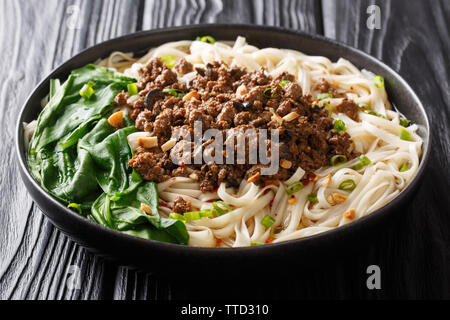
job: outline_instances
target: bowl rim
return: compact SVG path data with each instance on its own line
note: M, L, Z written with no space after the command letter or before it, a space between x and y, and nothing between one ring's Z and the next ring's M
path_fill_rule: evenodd
M144 246L151 246L166 250L176 250L182 248L186 254L236 254L260 252L261 249L268 251L272 248L280 249L289 246L301 246L311 242L328 241L340 235L348 234L360 227L375 221L388 213L390 209L401 203L408 193L417 186L428 162L430 155L432 139L429 117L422 103L414 91L404 79L392 68L380 60L359 49L321 35L288 29L283 27L246 24L224 24L209 23L161 28L140 31L117 37L101 42L85 49L58 65L42 80L35 86L24 102L18 114L15 135L15 146L19 167L22 172L22 179L33 186L49 203L82 224L87 224L100 233L106 233L110 236L136 242ZM235 247L231 248L217 247L196 247L162 242L140 238L107 228L88 219L69 209L54 198L32 177L29 171L26 159L26 149L23 145L23 127L22 122L25 111L31 106L30 101L36 91L47 83L55 74L60 73L63 68L73 60L83 56L90 52L124 40L131 40L156 34L177 31L200 31L211 27L219 29L232 28L243 28L255 31L267 31L288 34L322 42L343 48L346 52L350 52L380 66L395 75L401 86L406 89L411 97L416 103L424 117L424 126L428 135L422 146L422 153L419 167L415 175L408 185L392 200L378 209L345 225L320 233L301 238L266 244L261 246ZM53 219L43 210L41 211L51 220Z

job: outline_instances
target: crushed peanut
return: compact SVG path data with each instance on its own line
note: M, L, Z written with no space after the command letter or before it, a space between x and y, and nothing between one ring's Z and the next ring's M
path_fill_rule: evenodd
M288 203L291 205L294 205L297 201L296 197L293 195L288 199Z
M138 138L138 145L141 147L148 149L150 149L158 146L158 141L157 137L145 137L143 138Z
M173 139L170 139L170 140L166 142L166 143L161 146L162 151L165 152L171 149L176 145L177 141L178 140Z
M140 210L144 211L145 212L150 215L152 214L152 210L151 209L147 204L143 203L141 203Z
M197 92L198 91L192 91L190 92L183 97L183 101L188 101L192 99L199 100L199 96Z
M355 218L356 210L352 208L352 209L349 210L344 213L344 217L347 219L352 220Z
M292 166L292 162L288 160L282 159L281 158L280 164L282 168L286 169L290 169Z
M344 203L347 198L347 196L339 193L332 193L331 196L333 200L334 204L339 204Z
M299 114L294 111L295 112L292 112L283 117L283 121L284 120L288 122L292 121L293 120L294 120L299 117Z

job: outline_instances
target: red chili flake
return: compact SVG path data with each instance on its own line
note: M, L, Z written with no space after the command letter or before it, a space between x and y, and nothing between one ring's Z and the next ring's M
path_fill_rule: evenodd
M277 216L278 214L279 213L275 213L274 216Z
M315 180L316 176L314 173L310 172L309 171L306 175L306 177L301 181L305 187L307 185L311 182Z
M178 165L180 166L178 167L184 167L185 165L185 163L184 162L180 162Z
M217 237L216 242L217 244L221 244L222 243L222 239L218 238Z
M276 239L274 237L270 237L264 242L267 244L271 243Z
M352 87L351 85L350 90L353 90L353 86Z

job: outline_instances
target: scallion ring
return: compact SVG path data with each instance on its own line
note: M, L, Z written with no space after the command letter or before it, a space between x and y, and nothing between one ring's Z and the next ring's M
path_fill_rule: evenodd
M66 207L70 209L74 209L78 212L77 213L81 215L82 214L82 210L79 204L75 203L71 203Z
M410 168L407 163L404 163L400 166L399 171L400 172L404 172L409 170Z
M341 190L348 191L352 191L356 188L356 184L354 180L348 179L350 180L346 180L341 183L338 188Z
M307 198L310 203L314 203L318 201L318 198L316 194L309 194L307 197Z
M274 224L275 220L272 216L268 215L266 215L261 221L261 223L264 227L269 228Z
M161 58L161 60L167 67L172 68L175 66L176 62L175 58L173 56L167 55L169 56L165 56Z
M362 154L359 158L360 163L359 163L354 166L353 167L354 170L358 170L365 166L369 165L371 162L371 161L367 156L363 155Z
M136 83L131 83L127 85L128 92L129 96L133 96L138 94L139 91Z
M282 87L286 86L288 84L292 82L288 80L284 80L282 81L278 84Z
M332 97L334 96L330 93L322 93L318 95L317 96L317 100L321 100L334 98Z
M265 97L269 99L271 99L275 97L275 89L271 88L268 88L263 91L264 98Z
M346 131L346 128L345 123L341 120L335 120L334 124L334 128L337 132Z
M196 41L199 41L207 43L213 44L217 41L211 36L201 36L203 37L198 37L197 36Z
M338 166L343 164L347 162L347 157L344 155L336 155L332 157L330 162L332 166Z
M176 97L181 97L185 96L185 92L181 90L177 89L164 89L162 92L165 94L170 95Z
M302 182L298 181L291 184L286 188L286 192L289 196L294 194L300 191L304 186Z
M410 132L405 129L401 128L400 129L399 135L400 139L407 141L410 141L411 140L411 136Z
M405 118L400 118L399 121L400 125L404 127L409 127L411 125L411 121Z
M93 96L95 92L93 88L96 84L94 82L90 81L86 84L85 84L79 92L80 96L81 96L87 100L88 100Z
M374 77L374 83L377 88L383 88L384 86L384 79L383 77L378 75Z

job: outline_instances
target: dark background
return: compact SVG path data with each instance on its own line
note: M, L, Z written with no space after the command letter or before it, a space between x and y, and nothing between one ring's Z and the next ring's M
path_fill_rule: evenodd
M383 1L325 0L320 1L270 0L107 0L82 1L40 0L0 0L0 33L2 52L0 65L0 299L129 299L262 298L285 299L314 298L450 298L450 162L450 86L448 82L450 69L450 1L402 0ZM20 108L35 85L54 68L85 48L108 39L137 31L179 25L215 22L272 25L324 35L358 48L382 60L402 75L417 93L430 116L433 139L431 158L421 185L415 197L401 212L401 219L381 228L368 244L358 253L344 254L336 261L283 276L283 264L276 270L268 270L265 278L248 273L231 280L223 280L223 271L217 271L216 282L206 281L202 274L184 274L180 265L180 277L162 278L143 271L133 270L104 260L89 253L54 228L33 203L19 176L14 149L15 124ZM382 275L381 290L368 290L366 286L366 268L371 264L379 265ZM381 30L366 28L367 6L377 4L381 10ZM80 268L81 289L71 291L67 285L70 276L68 268L73 265Z

